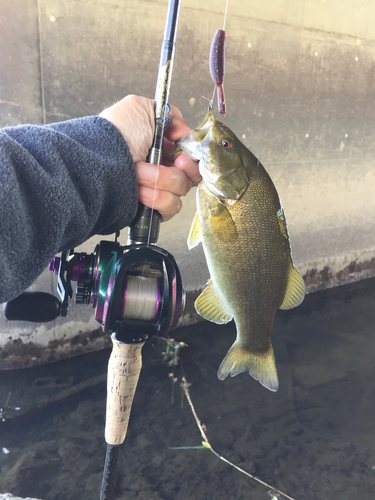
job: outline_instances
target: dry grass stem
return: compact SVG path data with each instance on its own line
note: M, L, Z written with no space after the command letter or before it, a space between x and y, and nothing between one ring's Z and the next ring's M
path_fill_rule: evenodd
M247 476L261 484L266 487L271 489L273 494L273 492L280 494L289 500L297 500L291 497L270 485L256 477L245 471L217 453L212 447L209 442L206 434L203 425L199 419L196 412L190 396L189 389L190 384L186 381L185 377L183 377L181 385L183 391L187 399L200 432L203 439L202 444L204 447L208 449L218 458ZM273 498L278 498L275 494Z

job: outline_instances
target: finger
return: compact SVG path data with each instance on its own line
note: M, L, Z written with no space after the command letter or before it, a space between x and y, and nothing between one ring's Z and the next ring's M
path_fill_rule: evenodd
M173 152L175 151L179 151L181 149L177 146L176 146L175 142L170 141L169 139L164 136L163 139L162 147L162 151L163 155L168 155L168 157L171 157Z
M194 160L185 153L180 151L174 142L171 142L168 138L164 136L162 149L163 155L163 163L168 166L173 165L183 171L188 177L192 179L194 185L198 184L201 180L201 176L199 172L199 163L195 160ZM179 151L175 154L170 154L174 151Z
M193 159L185 153L178 149L175 144L168 140L169 139L164 138L163 143L163 164L167 166L173 165L175 167L183 171L192 181L194 185L198 184L201 180L201 176L199 172L199 162ZM174 151L178 151L176 154L170 154Z
M170 106L173 114L172 119L172 125L167 128L165 132L165 137L173 142L187 134L191 129L186 123L182 116L182 114L179 109L174 106Z
M179 153L176 157L174 163L175 168L180 170L185 173L185 175L189 177L194 185L196 185L200 182L202 178L199 169L199 162L193 159L185 153Z
M162 165L156 166L158 165L151 164L144 162L139 162L135 164L137 176L138 184L145 187L166 191L178 196L185 196L193 186L193 181L185 174L183 170L175 167L169 167Z
M161 162L162 164L168 166L172 166L174 163L175 158L176 160L177 155L176 151L181 151L176 145L175 143L168 140L164 135L163 139L162 150L162 157Z
M163 222L168 220L178 213L179 213L182 207L182 202L180 197L170 192L165 191L161 190L156 190L142 185L138 185L138 195L139 201L145 205L158 211L161 215Z

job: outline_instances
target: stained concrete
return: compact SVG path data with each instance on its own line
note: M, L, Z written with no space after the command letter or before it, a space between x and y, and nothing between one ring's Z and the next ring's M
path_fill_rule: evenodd
M295 263L304 277L309 292L375 275L375 136L373 124L375 113L375 6L372 2L277 0L267 2L230 0L226 28L226 79L227 114L225 121L262 162L274 180L286 213ZM42 124L100 112L104 107L131 92L153 98L167 5L166 1L121 1L5 0L1 12L0 109L2 126L29 122ZM210 97L213 88L208 69L208 56L213 33L222 26L225 2L184 0L181 7L170 101L181 109L188 124L193 127L203 119L207 104L203 96ZM14 342L44 344L43 357L50 360L48 351L62 356L69 352L101 347L108 339L90 339L91 332L97 328L90 307L72 306L68 321L62 319L43 327L0 321L6 345L4 363ZM186 240L195 208L194 192L185 199L182 213L162 226L159 244L174 255L180 267L185 287L193 298L204 285L208 274L201 247L188 253ZM52 291L56 284L54 278L46 273L35 284L34 289ZM98 240L94 238L83 246L90 253ZM64 337L64 347L48 344ZM188 313L184 318L185 323L193 319ZM126 242L125 230L120 241Z

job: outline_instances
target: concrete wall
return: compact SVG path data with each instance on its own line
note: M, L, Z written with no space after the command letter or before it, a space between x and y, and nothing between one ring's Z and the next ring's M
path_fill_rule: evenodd
M230 0L226 28L226 80L227 114L225 121L262 162L271 175L279 192L286 213L295 263L303 275L309 291L375 275L375 134L374 127L375 105L375 1L351 2L347 0L270 0L266 2ZM100 112L107 105L129 93L153 97L167 4L166 0L144 1L104 0L2 0L0 40L0 126L22 123L47 123ZM192 128L202 120L208 104L201 96L211 97L213 88L208 69L208 56L213 33L222 26L225 1L182 0L170 101L181 109ZM39 327L7 323L0 318L4 342L2 367L7 367L24 358L22 344L29 343L45 344L43 350L36 349L34 362L105 345L109 340L97 335L92 309L72 305L70 318ZM193 296L203 287L208 276L201 248L187 252L186 239L194 212L195 199L193 193L187 197L182 214L162 226L159 244L171 252L179 263L185 287ZM33 288L50 291L55 288L55 280L45 273ZM92 252L96 241L84 244L83 250Z

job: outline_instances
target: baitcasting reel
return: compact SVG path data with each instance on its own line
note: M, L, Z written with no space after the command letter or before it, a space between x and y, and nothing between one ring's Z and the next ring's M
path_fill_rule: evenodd
M57 288L61 301L56 296L43 292L26 292L4 305L4 315L9 320L20 320L36 322L45 322L54 320L59 316L67 316L68 300L73 297L72 282L76 282L75 302L79 304L90 304L95 310L95 318L105 332L115 333L115 337L119 342L132 343L143 342L153 334L164 334L176 325L185 305L185 295L182 285L180 273L174 258L170 253L154 244L157 240L158 234L148 233L150 209L141 205L137 216L129 231L130 246L121 246L117 241L117 234L115 241L100 241L93 254L77 253L72 249L54 258L48 268L58 276Z

